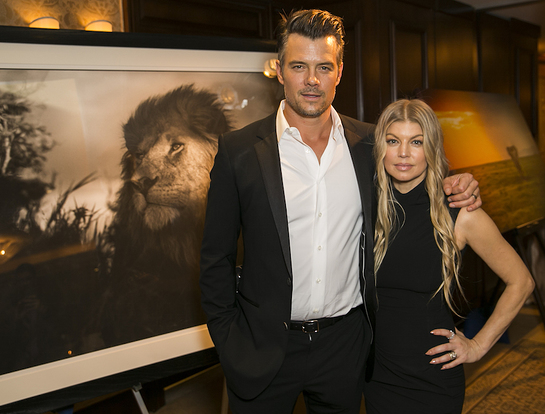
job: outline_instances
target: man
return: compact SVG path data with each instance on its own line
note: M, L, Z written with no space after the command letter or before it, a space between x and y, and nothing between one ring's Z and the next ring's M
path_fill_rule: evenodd
M227 381L231 410L237 414L276 414L291 413L299 394L303 393L309 413L359 413L364 376L364 367L372 341L376 300L373 268L374 168L371 152L374 127L338 114L331 106L343 69L343 26L340 18L320 10L302 10L284 17L280 27L278 77L285 90L285 98L277 112L240 130L220 137L218 151L212 172L201 258L201 286L203 307L208 316L209 331L216 346ZM242 274L236 276L237 239L241 231L244 248ZM476 187L474 182L464 197L469 198Z

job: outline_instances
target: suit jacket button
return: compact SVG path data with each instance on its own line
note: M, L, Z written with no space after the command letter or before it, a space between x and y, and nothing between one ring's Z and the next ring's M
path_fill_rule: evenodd
M285 327L285 330L289 330L289 327L287 323L285 322L283 322Z
M288 278L287 281L287 285L290 286L291 286L292 283L291 278Z

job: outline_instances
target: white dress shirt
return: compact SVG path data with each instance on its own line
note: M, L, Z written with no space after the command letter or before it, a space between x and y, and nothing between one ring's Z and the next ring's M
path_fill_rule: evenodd
M332 107L331 113L333 124L328 143L320 161L312 149L304 143L297 128L289 126L283 112L285 101L282 101L277 112L276 127L287 212L293 276L292 320L303 320L344 315L363 302L360 292L359 273L359 260L360 238L363 218L359 190L353 164L340 117Z

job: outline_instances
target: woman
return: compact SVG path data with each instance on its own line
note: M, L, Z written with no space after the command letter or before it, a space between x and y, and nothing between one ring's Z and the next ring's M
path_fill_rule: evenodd
M378 212L375 234L375 262L379 309L377 314L376 357L372 380L366 384L365 397L367 414L410 413L461 413L465 389L463 364L480 360L501 336L517 314L534 287L533 279L517 254L505 240L489 216L481 209L469 213L466 209L452 210L446 206L441 180L448 174L448 163L444 153L442 131L438 120L431 108L420 100L400 100L389 105L378 120L374 149L377 162L377 186ZM473 339L468 339L453 326L453 290L461 288L459 278L460 252L466 245L470 246L505 283L506 287L489 319Z

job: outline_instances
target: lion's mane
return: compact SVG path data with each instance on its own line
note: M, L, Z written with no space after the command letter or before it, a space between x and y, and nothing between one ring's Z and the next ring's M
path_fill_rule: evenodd
M169 261L190 271L198 265L198 257L203 226L207 190L209 186L209 174L217 148L217 136L231 129L230 123L222 107L216 100L216 95L205 90L198 90L192 85L184 85L160 96L154 96L140 103L123 127L126 150L121 160L123 184L118 193L117 199L112 208L115 213L112 225L112 235L115 247L114 267L142 266L151 267L155 263Z

